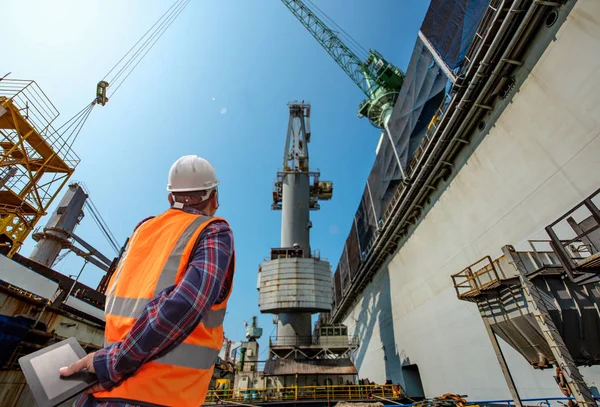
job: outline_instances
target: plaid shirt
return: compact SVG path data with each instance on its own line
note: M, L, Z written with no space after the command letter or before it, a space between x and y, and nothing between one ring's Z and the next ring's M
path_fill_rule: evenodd
M111 345L96 352L93 363L99 382L105 389L109 390L136 373L142 364L171 349L183 341L200 323L204 314L217 302L224 299L228 292L232 282L234 249L232 232L227 224L218 221L210 224L201 233L194 248L186 274L180 283L167 288L149 303L123 341ZM118 401L100 401L89 395L80 395L74 403L74 407L126 407L147 405L142 403ZM203 215L200 211L185 207L185 212Z

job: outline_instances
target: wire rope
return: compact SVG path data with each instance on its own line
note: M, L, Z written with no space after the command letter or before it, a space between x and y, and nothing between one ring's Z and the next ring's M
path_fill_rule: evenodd
M191 1L192 0L176 0L171 6L136 43L117 63L104 78L109 83L108 87L114 89L111 93L111 98L113 96L159 40ZM108 77L122 62L123 64L112 77ZM126 57L133 52L133 53L127 60Z

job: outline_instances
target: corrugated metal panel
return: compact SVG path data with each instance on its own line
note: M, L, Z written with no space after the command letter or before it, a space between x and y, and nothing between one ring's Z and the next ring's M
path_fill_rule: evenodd
M346 246L344 246L341 257L338 264L338 268L340 272L341 284L342 289L342 293L345 293L349 289L351 281L350 278L348 259Z
M489 3L489 0L455 0L450 2L445 0L432 0L422 25L421 30L432 44L448 66L453 69L460 65L472 41L473 37Z
M334 273L334 303L337 304L341 301L342 294L341 279L339 269Z
M305 375L354 375L359 373L350 359L331 359L305 360L283 359L277 359L275 360L268 360L265 365L264 372L264 376L280 376L300 374Z
M353 281L357 276L361 261L360 254L360 250L354 222L353 223L350 232L346 241L346 247L347 255L349 266L349 272L351 281Z
M331 266L327 261L310 258L283 258L263 262L261 266L259 294L259 305L261 312L293 310L322 311L330 311L333 297Z
M374 235L377 227L377 221L376 214L372 211L371 197L369 192L369 188L365 186L363 193L355 218L358 236L358 240L361 249L361 253L365 251Z

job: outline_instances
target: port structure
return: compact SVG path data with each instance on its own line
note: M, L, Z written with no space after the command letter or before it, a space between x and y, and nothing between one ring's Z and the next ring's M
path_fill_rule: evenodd
M0 84L0 146L2 153L0 160L0 249L10 258L16 253L73 173L79 161L71 146L73 140L62 136L52 125L59 114L57 110L35 81L12 79L1 79Z
M517 406L522 406L517 389L497 339L500 337L523 356L534 369L556 368L556 382L565 396L574 398L580 407L596 405L592 393L588 388L578 367L600 365L600 334L597 328L600 323L600 189L545 228L549 240L528 240L529 250L517 250L509 244L502 248L503 255L495 259L487 256L451 276L459 300L476 303L512 396Z
M269 356L263 372L266 377L278 376L279 385L301 385L309 379L298 377L319 374L339 377L346 376L354 377L356 370L348 355L358 346L348 337L347 330L342 325L331 329L331 336L326 335L313 335L311 317L314 313L331 311L333 295L331 265L327 260L321 258L319 252L311 250L310 239L311 222L310 211L320 209L318 201L332 199L333 182L320 181L320 172L310 170L308 145L311 136L310 125L311 104L295 101L288 103L289 119L283 159L283 171L279 172L274 186L272 210L282 210L281 240L280 248L272 248L270 257L260 265L258 276L259 305L260 313L276 314L277 335L269 340ZM293 383L286 383L286 377L294 379ZM326 338L321 344L320 337ZM334 332L339 334L334 338Z

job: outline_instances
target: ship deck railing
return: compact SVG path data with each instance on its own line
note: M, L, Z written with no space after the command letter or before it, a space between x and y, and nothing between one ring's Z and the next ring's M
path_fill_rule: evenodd
M457 296L460 300L475 301L476 297L488 291L494 290L504 284L512 284L517 277L516 271L508 265L503 255L493 260L487 255L455 274L451 275ZM548 239L527 240L531 250L520 251L516 253L523 263L529 275L546 270L563 269L558 255L553 249L553 241ZM573 254L572 259L582 259L577 254Z
M216 403L219 401L229 401L233 402L248 401L266 402L275 401L316 400L366 400L379 398L392 399L400 397L402 392L400 386L396 385L376 385L372 384L366 385L357 384L355 385L332 385L310 386L293 386L283 387L209 390L205 403Z
M453 280L458 299L465 299L477 296L486 290L495 288L500 282L501 274L489 255L468 266L459 272L451 276Z

